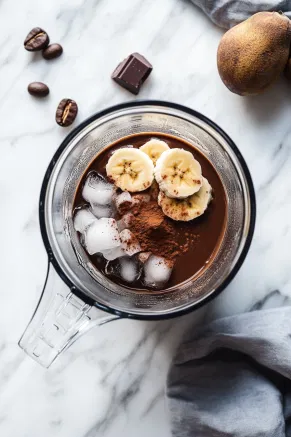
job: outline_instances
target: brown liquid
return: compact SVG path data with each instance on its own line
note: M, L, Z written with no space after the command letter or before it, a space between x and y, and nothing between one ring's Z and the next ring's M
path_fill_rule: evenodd
M207 178L213 190L213 199L204 214L196 219L188 222L174 221L169 218L166 218L175 226L177 238L177 242L182 245L185 244L185 235L191 242L188 250L176 259L170 279L164 288L170 288L175 286L196 276L211 263L220 246L225 229L227 218L227 204L225 191L220 178L213 166L203 154L191 145L184 141L173 136L156 133L146 133L144 134L138 134L123 138L109 146L98 155L89 166L83 177L76 193L74 204L74 209L84 206L86 203L82 197L82 189L88 173L93 170L97 172L106 178L106 172L105 168L109 158L114 150L130 145L136 148L138 148L153 137L166 141L170 148L182 148L191 152L201 165L203 176ZM132 289L145 290L153 290L144 286L142 279L129 284L121 279L117 276L110 276L111 280L117 283ZM107 261L100 255L89 256L91 261L103 274Z

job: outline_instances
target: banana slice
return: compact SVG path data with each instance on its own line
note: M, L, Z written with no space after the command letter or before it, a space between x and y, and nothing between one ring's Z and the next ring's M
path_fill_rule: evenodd
M154 172L154 166L148 155L138 149L127 147L116 150L110 158L106 166L107 177L114 182L116 186L124 191L133 192L139 192L145 190L152 184L154 177L153 170Z
M163 191L168 197L175 198L185 198L197 192L201 188L202 182L201 166L198 161L194 159L193 155L189 152L183 149L174 148L164 152L156 162L155 173L155 177L159 185L161 191Z
M153 138L140 147L140 150L147 154L151 159L155 165L157 160L161 155L161 154L167 150L169 150L169 148L168 144L164 141L154 138Z
M158 199L158 202L162 209L164 214L172 219L176 221L189 221L194 219L198 217L203 214L206 210L208 205L212 199L212 189L207 179L203 177L202 180L202 185L199 191L191 196L185 199L175 199L167 197L164 192L160 191Z

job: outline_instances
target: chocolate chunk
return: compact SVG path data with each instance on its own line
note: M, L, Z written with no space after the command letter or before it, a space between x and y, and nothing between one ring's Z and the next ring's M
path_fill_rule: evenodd
M151 64L141 55L138 53L133 53L120 63L115 70L112 75L112 79L116 82L121 86L125 88L134 94L138 94L141 87L150 74L153 68Z

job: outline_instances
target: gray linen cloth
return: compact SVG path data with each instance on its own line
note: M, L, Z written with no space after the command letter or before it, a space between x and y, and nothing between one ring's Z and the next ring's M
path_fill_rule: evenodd
M228 28L248 18L253 14L260 11L282 11L291 19L291 0L218 0L192 0L192 2L203 10L211 19L214 23L221 27Z
M291 437L291 306L277 309L256 311L218 320L199 330L191 333L178 350L168 377L167 393L172 425L172 432L174 437Z

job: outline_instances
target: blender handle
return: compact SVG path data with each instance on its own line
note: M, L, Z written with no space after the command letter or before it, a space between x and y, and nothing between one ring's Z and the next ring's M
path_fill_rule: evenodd
M63 351L72 345L77 339L96 325L102 325L111 321L119 319L120 317L107 314L88 304L74 294L62 281L49 261L47 275L44 287L38 304L31 320L21 338L18 345L32 358L44 367L48 368L58 356Z

